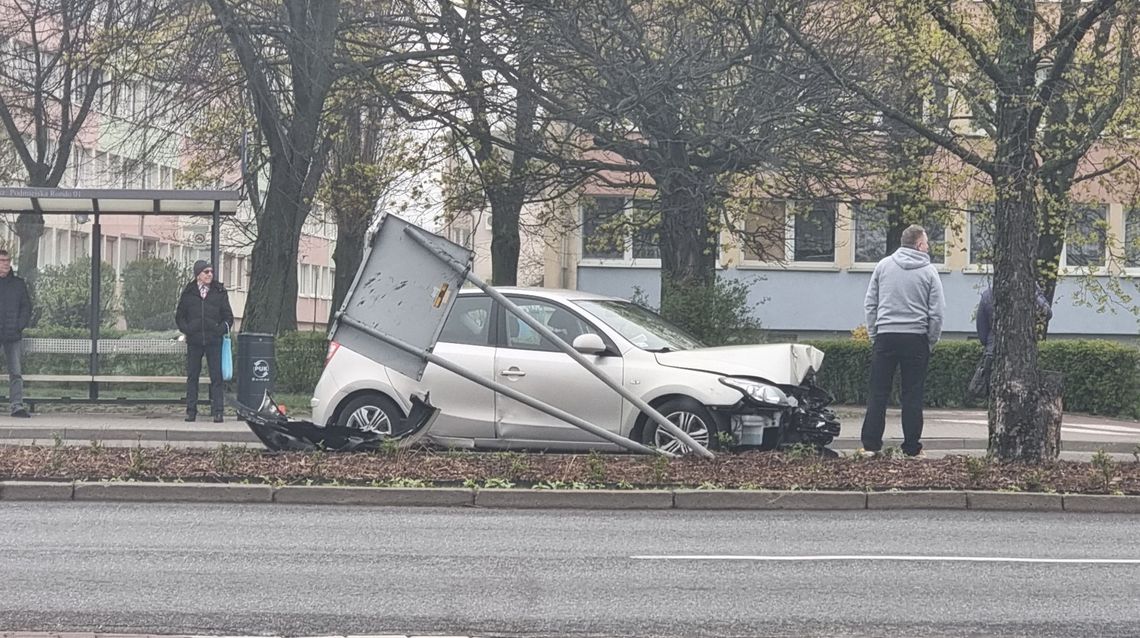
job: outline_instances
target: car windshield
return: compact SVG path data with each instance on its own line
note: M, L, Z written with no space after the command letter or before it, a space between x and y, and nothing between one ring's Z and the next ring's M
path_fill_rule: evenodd
M630 302L611 300L579 300L574 303L593 315L639 348L653 352L661 352L687 350L707 347L697 339L653 312Z

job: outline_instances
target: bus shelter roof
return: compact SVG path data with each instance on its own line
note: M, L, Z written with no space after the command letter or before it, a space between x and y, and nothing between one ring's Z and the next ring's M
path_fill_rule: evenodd
M241 197L237 191L219 190L94 189L80 189L15 187L11 188L0 188L0 213L20 213L63 214L92 213L122 215L154 216L235 215Z

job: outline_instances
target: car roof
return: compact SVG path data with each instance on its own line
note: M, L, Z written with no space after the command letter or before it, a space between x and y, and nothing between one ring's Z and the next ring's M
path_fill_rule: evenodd
M577 290L534 287L506 287L494 286L495 290L504 294L523 294L528 296L561 301L607 300L627 301L620 298ZM472 295L483 294L483 291L475 287L466 287L460 291L460 295Z

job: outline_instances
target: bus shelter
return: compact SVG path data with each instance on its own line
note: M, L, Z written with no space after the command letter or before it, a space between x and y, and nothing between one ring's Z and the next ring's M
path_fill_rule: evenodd
M99 347L101 291L101 275L103 239L101 221L104 216L133 216L141 219L152 217L207 217L211 219L210 252L212 261L220 276L219 244L221 217L235 215L241 197L237 191L219 190L86 189L15 187L0 189L0 213L38 213L44 215L72 215L85 217L91 224L90 251L91 266L89 330L89 374L82 377L89 385L88 401L99 401Z

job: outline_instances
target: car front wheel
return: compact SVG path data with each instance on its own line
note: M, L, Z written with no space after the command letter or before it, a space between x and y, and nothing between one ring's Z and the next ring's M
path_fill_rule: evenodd
M368 394L354 399L348 403L340 413L337 424L342 427L391 436L394 427L404 419L403 413L395 403L386 397L378 394Z
M708 449L718 448L718 424L712 413L704 406L691 398L680 397L668 400L657 407L658 412L697 442ZM642 441L646 445L676 454L683 455L693 453L689 446L652 420L648 420L644 426Z

